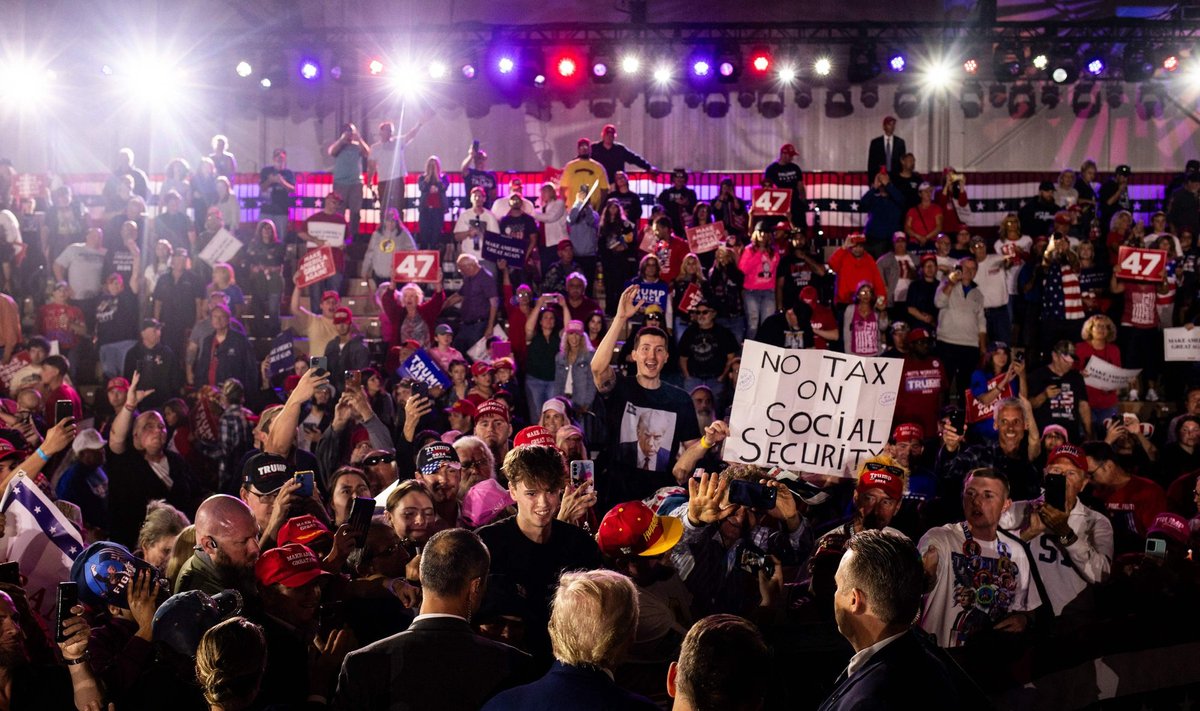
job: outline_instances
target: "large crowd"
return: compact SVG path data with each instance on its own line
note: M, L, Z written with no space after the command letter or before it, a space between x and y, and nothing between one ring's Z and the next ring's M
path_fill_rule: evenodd
M921 176L890 118L869 150L864 231L826 245L809 225L802 172L790 143L762 173L763 186L790 192L790 208L761 215L726 182L712 201L700 201L681 168L658 197L632 193L625 165L657 170L606 127L545 185L500 184L476 141L460 166L470 205L453 215L440 159L431 155L417 183L417 222L405 224L404 149L415 137L385 122L372 145L349 123L329 147L334 185L307 220L290 220L297 179L282 148L259 176L259 221L247 225L233 186L245 180L222 135L194 170L182 157L166 167L158 194L127 148L90 206L62 184L22 197L16 167L0 160L0 489L37 488L77 530L64 589L78 594L43 620L24 570L0 581L0 709L449 709L856 708L978 708L1047 673L1102 654L1195 639L1200 572L1191 555L1200 540L1200 370L1164 357L1163 330L1200 324L1200 162L1190 160L1147 225L1133 219L1126 164L1101 177L1093 161L1051 176L999 225L973 226L964 175ZM822 349L904 361L886 447L840 476L724 462L745 339L789 349ZM436 251L443 268L417 282L395 281L395 254ZM1121 265L1122 247L1165 251L1163 266L1148 279ZM302 287L296 264L329 246L336 271ZM1084 376L1093 358L1138 374L1116 385ZM688 231L720 222L724 241L698 254ZM373 234L360 234L362 202L376 199L383 217ZM501 259L486 246L498 237L520 245L521 258Z

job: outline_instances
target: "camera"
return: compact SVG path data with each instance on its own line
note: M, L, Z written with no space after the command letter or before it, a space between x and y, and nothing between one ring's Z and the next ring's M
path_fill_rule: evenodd
M775 573L775 563L767 553L752 542L744 540L739 545L735 559L739 568L752 575L756 575L761 569L769 579Z

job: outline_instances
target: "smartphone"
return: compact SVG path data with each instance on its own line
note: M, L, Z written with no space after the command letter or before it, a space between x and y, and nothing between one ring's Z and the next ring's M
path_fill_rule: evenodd
M590 460L578 460L570 462L570 480L573 487L577 489L585 483L594 480L595 470L594 462Z
M312 356L309 360L309 367L315 371L317 375L323 375L327 372L328 364L326 356Z
M962 410L954 410L947 417L951 425L960 436L965 434L966 422L966 413Z
M427 398L429 397L429 385L421 381L414 381L411 388L413 395L418 395Z
M1145 556L1162 559L1166 559L1167 555L1167 545L1165 540L1153 537L1146 539L1145 550Z
M777 492L774 488L756 482L734 479L729 482L728 495L730 503L737 504L761 511L769 511L775 507Z
M1014 354L1013 358L1016 363L1023 363L1025 360L1025 351L1021 351Z
M319 604L318 610L318 632L321 637L325 637L331 632L344 626L345 622L345 615L344 602L339 600Z
M57 400L55 406L55 424L65 419L74 419L74 407L71 400Z
M313 495L314 479L314 472L310 470L297 472L294 477L296 481L300 484L299 495L303 497L308 498Z
M73 582L59 582L57 588L55 641L60 642L65 641L64 626L66 621L71 615L70 609L78 603L78 585Z
M362 375L361 371L353 370L346 370L344 374L345 390L357 390L361 389L362 379Z
M480 140L474 139L472 143L473 152L478 153L480 149Z
M15 561L11 561L0 564L0 583L11 584L21 586L19 563Z
M1047 505L1051 506L1060 511L1065 511L1066 505L1066 479L1064 475L1058 474L1047 474L1044 478L1043 482L1044 500Z
M375 500L371 498L356 497L352 503L347 523L354 536L356 546L360 549L364 548L370 522L374 514Z

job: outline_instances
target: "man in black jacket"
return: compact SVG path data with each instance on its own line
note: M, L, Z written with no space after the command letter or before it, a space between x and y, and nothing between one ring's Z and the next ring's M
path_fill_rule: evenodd
M626 164L633 164L647 171L655 171L654 167L644 158L621 143L616 142L617 132L615 125L607 124L602 128L602 141L591 145L591 158L603 166L607 174L608 184L615 185L616 172L624 171Z
M360 371L370 365L370 354L362 338L353 332L353 315L349 308L341 307L335 311L333 319L334 326L337 336L326 345L324 354L327 360L327 367L330 373L330 381L340 393L346 389L345 374L349 371Z
M906 537L875 530L861 532L850 538L835 576L834 612L839 630L856 651L834 690L819 711L857 708L868 702L872 708L904 708L919 698L924 709L955 709L968 707L961 703L954 676L930 645L910 628L921 605L925 584L925 572L917 548Z
M131 380L134 372L140 373L140 379L146 390L152 391L141 403L147 409L158 409L169 399L176 396L180 391L184 382L184 373L180 360L167 345L162 343L162 323L155 318L147 318L142 321L139 342L125 354L124 377Z
M217 305L212 308L210 318L214 332L203 340L193 374L194 384L217 385L234 377L248 389L257 387L259 368L250 343L246 336L230 327L231 315L228 306Z
M884 134L876 137L869 144L867 176L868 181L874 180L876 174L883 168L891 174L901 170L901 158L908 152L904 139L893 135L896 124L896 118L889 115L884 118L882 124Z
M475 710L501 690L531 680L530 657L519 650L475 635L466 619L478 609L484 593L490 562L489 552L475 533L462 529L448 529L432 536L423 550L420 567L423 596L420 611L407 630L351 653L344 660L333 707L341 711L364 709L410 709Z

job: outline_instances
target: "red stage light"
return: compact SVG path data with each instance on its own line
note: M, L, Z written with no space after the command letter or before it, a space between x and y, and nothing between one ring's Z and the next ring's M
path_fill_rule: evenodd
M573 77L577 71L577 64L573 57L561 57L556 64L557 71L560 76L566 78Z
M376 58L369 61L368 68L370 75L378 75L382 73L384 69L384 64L380 59Z
M771 68L771 56L769 52L760 50L761 51L755 51L751 58L751 66L753 70L759 73L765 73Z

